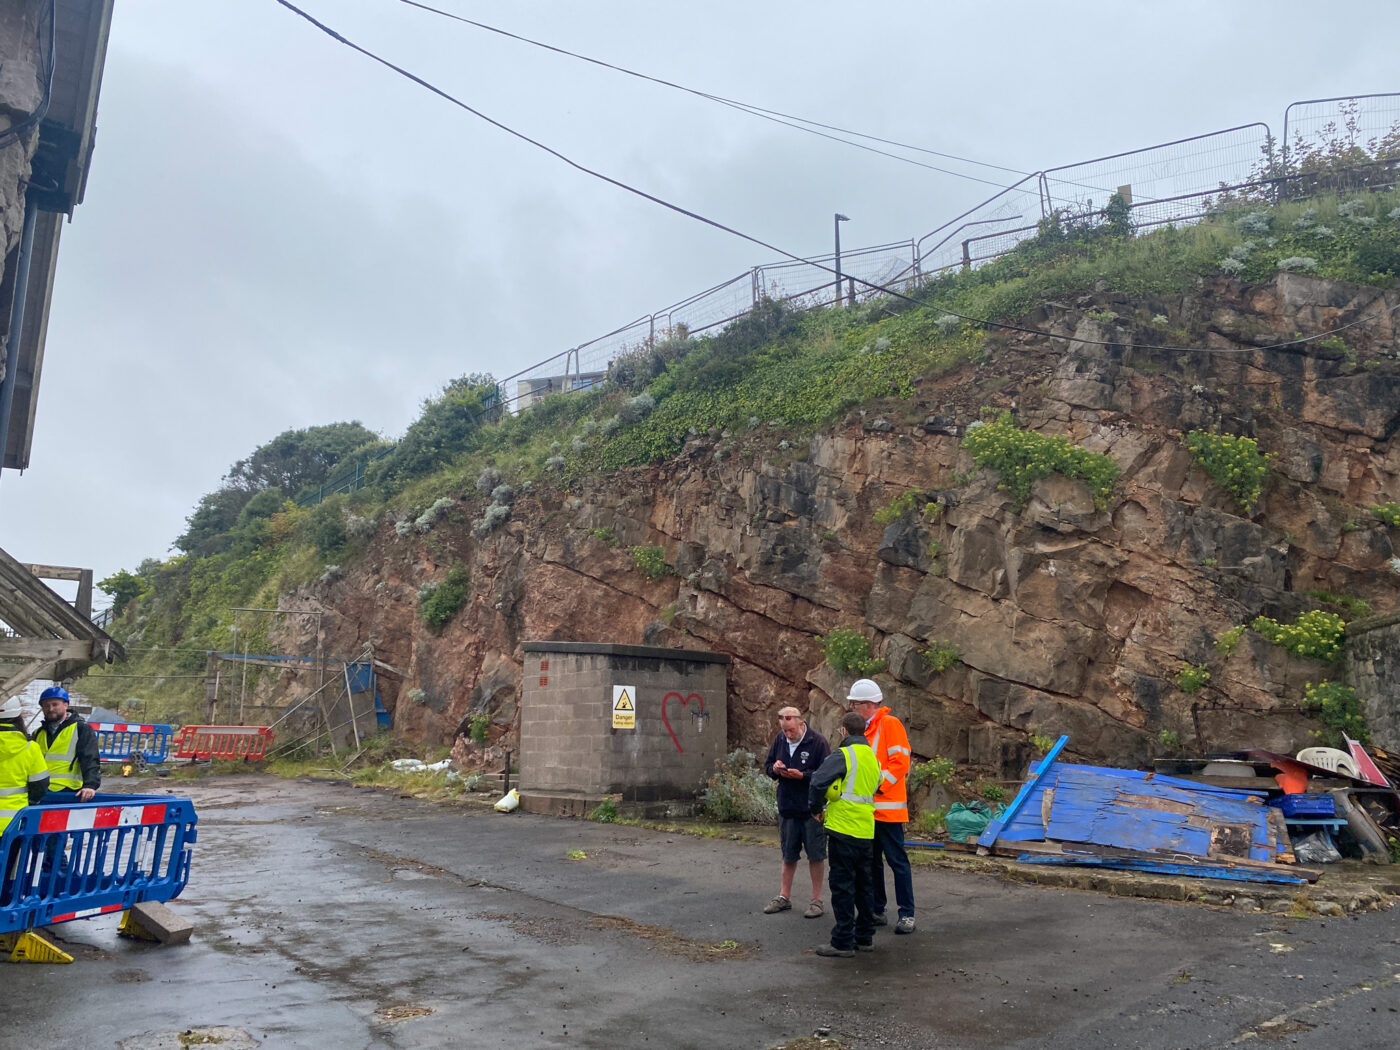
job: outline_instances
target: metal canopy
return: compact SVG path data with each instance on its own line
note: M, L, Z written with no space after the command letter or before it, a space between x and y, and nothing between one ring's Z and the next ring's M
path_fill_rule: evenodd
M2 468L26 470L30 462L36 405L62 220L83 199L95 136L97 106L114 0L57 0L55 7L55 59L52 90L33 160L28 196L38 211L24 307L25 320L20 339L10 423ZM0 327L9 316L15 292L11 261L7 259L5 279L0 285Z

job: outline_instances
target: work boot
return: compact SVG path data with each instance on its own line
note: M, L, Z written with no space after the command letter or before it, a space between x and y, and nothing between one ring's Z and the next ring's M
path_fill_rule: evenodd
M779 895L772 899L764 909L764 914L772 914L788 910L792 907L790 900L786 897Z
M915 931L915 920L913 916L906 916L898 919L894 932L897 934L913 934Z
M814 949L816 955L826 957L850 958L854 956L854 950L850 949L841 949L829 944L824 944Z

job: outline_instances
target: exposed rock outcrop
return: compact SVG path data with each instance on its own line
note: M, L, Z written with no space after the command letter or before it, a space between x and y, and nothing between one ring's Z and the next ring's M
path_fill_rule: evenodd
M841 624L860 629L889 668L879 677L918 752L1020 772L1032 733L1070 733L1075 756L1118 763L1147 757L1164 731L1205 752L1247 745L1285 750L1308 743L1309 720L1297 709L1305 682L1339 676L1248 633L1227 658L1212 643L1224 631L1261 614L1290 619L1326 592L1369 601L1378 615L1396 608L1395 533L1369 514L1371 504L1400 499L1400 370L1394 326L1400 294L1284 274L1266 288L1220 279L1169 300L1137 302L1103 294L1041 309L1032 324L1056 336L992 335L986 362L925 379L914 401L879 406L881 427L862 414L786 449L777 430L696 436L670 461L550 492L539 484L519 495L508 523L478 542L462 524L402 538L386 523L359 565L297 601L325 607L329 645L349 651L368 645L407 678L384 686L397 726L432 743L448 742L471 715L490 713L501 735L513 723L523 639L562 639L702 647L730 654L730 742L760 748L771 738L775 708L789 702L811 710L818 728L832 729L849 679L828 669L816 637ZM1115 459L1123 472L1110 502L1100 510L1085 484L1056 475L1039 482L1021 509L963 451L960 436L984 405L1011 411L1021 427L1062 436ZM1180 440L1186 430L1211 428L1256 438L1274 458L1261 501L1249 517L1202 472ZM473 571L470 602L439 635L416 620L416 591L460 561ZM635 569L629 545L660 545L677 574L654 581ZM905 518L879 526L873 513L910 489L921 494ZM937 642L956 647L961 661L935 673L919 652ZM1211 680L1193 695L1175 684L1184 664L1209 664ZM1291 341L1354 321L1340 350L1336 341ZM479 514L476 495L462 500L461 523ZM1127 347L1196 345L1216 352Z

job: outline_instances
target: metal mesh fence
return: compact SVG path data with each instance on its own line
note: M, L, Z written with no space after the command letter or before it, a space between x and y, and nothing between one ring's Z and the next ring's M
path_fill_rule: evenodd
M1400 154L1400 94L1393 93L1295 102L1285 109L1283 129L1282 156L1285 174L1305 170L1309 158L1330 157L1363 160L1363 152L1378 158Z
M1092 211L1095 200L1102 206L1121 187L1131 187L1131 200L1137 207L1216 189L1220 185L1246 181L1256 168L1267 174L1260 166L1261 158L1267 162L1271 139L1267 124L1254 123L1125 153L1045 170L1041 181L1047 210L1064 207L1076 212Z
M847 278L844 301L862 301L887 289L906 292L935 275L956 267L973 267L1004 255L1038 232L1038 223L1054 214L1066 222L1093 225L1103 221L1103 208L1120 188L1131 195L1130 223L1138 230L1197 221L1228 192L1266 198L1327 189L1374 188L1400 182L1400 93L1294 102L1285 111L1282 149L1266 123L1259 122L1035 172L918 239L842 251L840 271ZM690 334L712 333L751 311L765 296L804 310L828 307L838 302L833 255L781 261L763 264L579 346L537 363L499 384L502 403L517 411L550 391L586 388L597 382L617 355L649 346L681 329ZM1308 157L1355 158L1358 165L1343 179L1322 183L1298 170Z

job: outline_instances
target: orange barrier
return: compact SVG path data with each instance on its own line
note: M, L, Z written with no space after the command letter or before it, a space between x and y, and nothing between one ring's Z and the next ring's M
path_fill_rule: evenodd
M274 737L271 728L256 726L184 726L175 736L172 742L175 759L225 759L251 761L263 760Z

